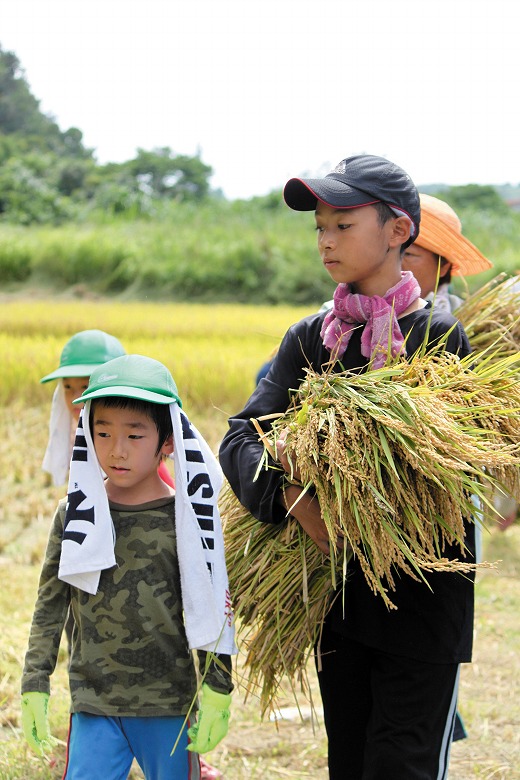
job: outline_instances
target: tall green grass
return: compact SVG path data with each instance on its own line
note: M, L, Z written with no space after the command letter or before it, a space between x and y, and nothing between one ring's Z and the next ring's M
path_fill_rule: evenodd
M15 288L23 284L61 291L75 285L83 285L98 293L139 297L150 295L157 299L261 303L288 303L316 305L330 296L333 285L319 259L315 245L312 216L299 214L286 209L260 210L216 201L196 208L189 204L172 204L154 219L133 221L109 219L96 223L24 228L3 225L0 229L0 288Z
M99 215L90 223L71 223L58 227L27 227L0 226L0 289L18 289L22 286L37 286L56 292L80 285L97 293L137 298L148 296L164 300L211 302L240 302L262 304L299 304L314 306L331 297L334 286L317 256L313 214L294 212L275 200L227 203L216 199L201 205L174 203L164 204L152 218L130 220ZM513 212L503 215L469 210L460 214L465 234L494 262L494 270L466 280L471 291L500 271L513 273L520 268L520 251L517 240L520 229L520 215Z

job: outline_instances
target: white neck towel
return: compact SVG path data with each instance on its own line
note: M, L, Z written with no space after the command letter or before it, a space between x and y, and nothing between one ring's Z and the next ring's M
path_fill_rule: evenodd
M55 486L64 485L67 481L71 455L72 416L67 406L62 382L59 380L53 395L49 425L49 439L42 463L42 469L51 475Z
M176 486L175 515L177 550L180 572L185 627L190 648L235 655L234 625L225 559L222 528L217 502L223 479L219 464L204 439L175 402L170 407L174 439L175 482ZM115 536L102 472L97 459L89 429L90 404L87 400L80 418L70 466L68 501L58 577L71 585L92 594L97 592L101 571L116 565L114 550Z
M104 481L104 475L97 458L91 436L89 421L91 402L87 401L81 412L71 458L68 486L68 497L58 577L73 586L92 594L97 592L101 571L116 565L114 550L115 536Z
M186 631L190 647L234 655L237 651L234 639L234 624L225 558L222 526L218 506L218 498L223 482L223 476L220 466L207 443L177 404L171 404L170 408L174 438L174 451L176 502L176 533Z

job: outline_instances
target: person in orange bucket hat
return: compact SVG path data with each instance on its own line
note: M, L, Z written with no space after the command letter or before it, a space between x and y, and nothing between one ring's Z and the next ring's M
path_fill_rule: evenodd
M420 231L416 241L404 251L402 266L403 270L411 270L421 287L421 297L432 302L435 298L435 305L451 312L461 305L462 299L450 292L449 285L453 276L463 276L476 275L492 268L492 264L469 239L463 235L461 221L449 204L431 195L420 193L421 221Z

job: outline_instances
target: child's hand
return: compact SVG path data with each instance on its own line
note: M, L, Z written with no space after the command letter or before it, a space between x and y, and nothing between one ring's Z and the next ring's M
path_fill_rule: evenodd
M290 485L281 492L282 503L291 515L295 518L321 551L326 555L330 555L330 540L326 525L322 517L320 506L317 498L307 494L303 494L302 488Z
M197 721L188 731L188 735L191 741L187 748L191 752L204 753L210 751L226 736L228 729L228 723L230 712L231 694L221 694L211 689L205 682L202 686L201 702Z
M22 726L25 738L32 750L43 757L46 750L51 750L56 741L50 732L48 720L48 708L49 694L41 692L29 692L22 695L21 699L22 719Z
M288 429L284 429L280 434L276 442L276 450L277 456L285 472L289 475L292 480L300 481L301 479L300 471L296 465L293 453L287 450L287 445L286 441L288 433Z

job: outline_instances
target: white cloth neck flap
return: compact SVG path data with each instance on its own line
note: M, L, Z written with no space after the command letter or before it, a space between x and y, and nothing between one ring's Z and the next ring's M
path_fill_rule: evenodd
M185 627L190 648L230 654L237 653L234 637L234 626L225 560L222 528L217 502L223 479L219 464L204 439L175 402L169 405L173 429L176 496L175 501L175 522ZM58 577L73 586L92 594L97 592L101 571L116 565L114 552L115 536L102 472L97 459L89 429L90 405L88 400L80 417L70 468L68 500Z
M71 414L67 406L62 381L59 379L53 394L49 425L49 439L42 463L42 469L51 475L55 486L60 486L66 484L71 456L71 445L72 423Z

